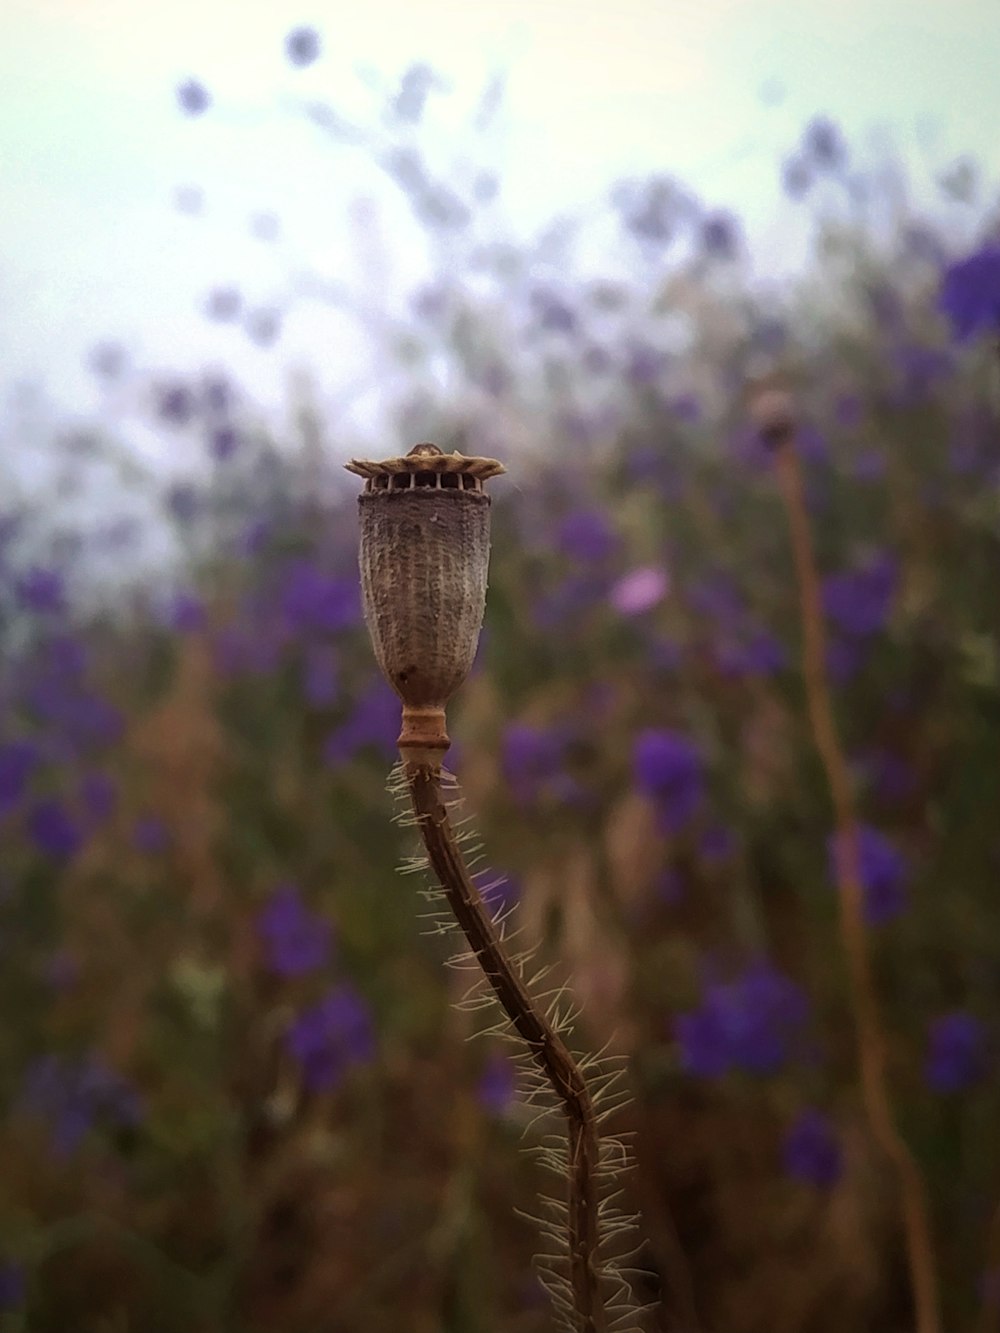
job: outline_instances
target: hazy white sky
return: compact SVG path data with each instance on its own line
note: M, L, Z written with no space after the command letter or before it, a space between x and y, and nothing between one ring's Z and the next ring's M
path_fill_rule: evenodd
M230 365L268 397L282 395L281 367L309 363L324 386L335 387L352 359L347 328L325 309L300 309L276 349L255 351L236 330L206 322L197 306L208 287L233 283L261 302L280 292L289 272L311 267L334 277L352 274L346 219L351 201L372 185L358 153L332 146L290 109L289 99L307 95L363 119L376 102L359 69L390 87L409 63L424 58L453 80L454 96L434 103L443 133L458 126L497 67L509 70L509 94L498 145L508 214L520 228L534 228L553 212L588 204L619 174L663 169L684 178L704 197L745 216L758 265L776 265L794 225L777 186L778 163L812 114L829 113L855 139L886 126L916 165L971 153L1000 179L1000 0L485 0L301 0L8 0L0 6L0 382L33 378L68 409L87 409L93 391L83 364L88 346L103 338L121 339L143 364L183 368L210 362ZM295 71L283 59L283 36L297 24L313 24L323 33L324 56L315 66ZM205 81L216 102L208 116L189 120L178 114L173 90L188 75ZM246 234L249 213L273 209L286 224L283 246L271 249ZM172 206L174 189L187 183L204 189L205 216L182 216ZM416 261L410 241L382 234L387 264L397 272ZM767 104L760 92L768 84L781 95Z

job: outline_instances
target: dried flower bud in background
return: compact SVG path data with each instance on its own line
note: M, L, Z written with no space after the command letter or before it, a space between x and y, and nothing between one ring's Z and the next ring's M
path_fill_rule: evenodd
M775 381L762 381L750 386L748 393L748 407L750 416L762 439L768 446L775 448L787 442L794 433L796 423L793 396L787 388Z
M435 444L417 444L406 456L375 462L352 460L347 469L366 480L359 502L361 517L360 569L365 616L380 669L403 702L403 728L398 742L406 762L438 766L449 743L445 722L445 706L467 676L474 660L485 607L488 564L490 498L483 489L484 481L505 471L497 460L444 454Z

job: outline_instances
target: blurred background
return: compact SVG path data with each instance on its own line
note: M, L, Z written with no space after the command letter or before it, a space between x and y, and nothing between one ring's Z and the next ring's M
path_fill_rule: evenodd
M388 787L400 711L373 665L358 598L355 457L391 457L420 441L499 458L488 612L477 663L450 716L451 757L486 849L482 887L580 1004L575 1042L625 1061L631 1096L610 1127L632 1138L638 1169L621 1180L626 1208L639 1215L636 1288L652 1329L705 1333L910 1333L914 1324L897 1182L872 1137L859 1087L853 997L839 937L834 815L803 698L799 605L785 513L772 459L748 421L747 384L777 375L797 393L801 466L829 637L826 666L859 812L864 901L896 1117L927 1188L945 1330L1000 1328L998 1001L1000 997L1000 362L1000 28L994 2L669 0L343 6L224 0L8 0L0 17L0 1327L6 1333L354 1333L542 1333L554 1323L534 1272L537 1129L508 1053L459 1002L464 988L404 859L415 850Z

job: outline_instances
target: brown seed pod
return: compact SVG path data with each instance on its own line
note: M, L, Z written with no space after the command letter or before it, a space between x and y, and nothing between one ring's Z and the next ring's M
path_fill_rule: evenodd
M403 702L403 728L398 742L405 761L438 766L448 743L444 707L467 676L475 655L484 612L489 554L489 497L483 489L484 481L505 471L497 460L444 454L436 445L418 444L406 456L376 462L351 460L346 469L366 480L359 502L361 521L360 566L365 616L379 667Z

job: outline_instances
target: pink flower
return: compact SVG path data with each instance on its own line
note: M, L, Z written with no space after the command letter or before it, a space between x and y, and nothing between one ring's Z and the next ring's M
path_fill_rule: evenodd
M658 604L669 593L670 581L665 569L652 566L644 566L633 570L621 578L612 588L610 596L612 604L621 614L631 616L642 614Z

